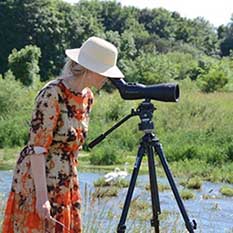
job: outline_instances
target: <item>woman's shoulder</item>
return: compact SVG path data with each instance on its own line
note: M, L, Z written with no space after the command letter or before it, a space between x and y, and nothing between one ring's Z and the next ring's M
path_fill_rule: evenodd
M41 98L47 97L47 98L51 97L55 97L55 99L58 95L59 89L58 85L60 81L59 79L56 79L52 80L46 83L37 94L36 99Z

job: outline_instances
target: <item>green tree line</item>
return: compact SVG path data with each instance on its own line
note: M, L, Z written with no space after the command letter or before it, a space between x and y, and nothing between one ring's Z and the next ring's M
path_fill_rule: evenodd
M94 35L102 37L110 41L119 48L119 65L129 81L142 81L147 84L173 80L180 80L188 78L198 82L201 89L205 91L214 91L223 87L230 82L232 63L233 35L233 17L229 22L216 28L209 22L203 18L199 17L193 20L182 17L176 12L171 12L162 8L147 9L140 9L133 7L124 7L115 1L88 0L81 0L73 5L61 0L5 0L0 2L0 42L1 46L0 59L0 72L3 76L7 70L11 69L16 78L21 80L26 85L32 84L32 75L28 75L29 80L25 80L25 73L28 69L40 75L40 81L45 81L59 74L64 62L64 49L78 47L89 37ZM31 50L27 52L35 55L26 55L24 50L17 58L15 54L13 59L11 53L19 51L32 44L37 51ZM30 68L30 56L38 59L38 71ZM28 66L18 66L26 60L19 57L27 56Z

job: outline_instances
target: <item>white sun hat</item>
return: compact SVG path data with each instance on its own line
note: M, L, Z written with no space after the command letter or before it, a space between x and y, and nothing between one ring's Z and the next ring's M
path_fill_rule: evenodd
M96 37L90 37L89 39L85 41L81 47L82 48L70 49L66 49L65 54L72 60L86 68L92 71L107 77L114 78L123 78L124 76L116 64L117 60L118 53L117 49L114 45L107 41L103 39Z

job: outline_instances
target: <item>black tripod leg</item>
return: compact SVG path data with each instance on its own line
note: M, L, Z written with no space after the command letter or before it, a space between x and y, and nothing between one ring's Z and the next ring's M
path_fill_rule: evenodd
M136 182L136 181L141 163L143 155L145 154L145 149L143 145L141 144L139 147L137 156L130 182L126 198L123 209L119 224L118 223L117 233L124 233L126 229L125 223L127 216L129 208L133 193Z
M187 230L191 233L194 233L194 229L196 229L196 223L193 219L193 225L190 221L184 206L175 183L170 170L168 166L168 164L163 151L162 146L156 138L154 141L154 147L159 157L165 172L168 179L169 183L171 187L176 200L186 225Z
M149 146L148 145L147 151L148 155L148 163L149 173L150 183L151 197L152 205L153 217L151 221L151 227L152 225L155 229L155 233L159 233L159 220L158 216L161 212L160 208L160 204L159 197L157 180L156 173L154 158L153 147Z

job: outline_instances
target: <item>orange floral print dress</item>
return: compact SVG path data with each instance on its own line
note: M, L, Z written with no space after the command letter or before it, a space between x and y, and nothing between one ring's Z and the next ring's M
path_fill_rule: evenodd
M44 232L53 233L78 233L82 232L80 210L81 201L77 170L77 156L85 139L88 127L89 114L93 103L93 94L89 88L84 88L83 93L75 94L66 87L61 78L50 82L41 90L36 99L36 106L32 118L28 143L21 152L14 171L11 191L6 206L5 215L3 225L2 233L40 233ZM30 154L44 154L46 161L46 175L48 195L51 205L51 216L65 225L65 227L60 224L50 220L41 220L36 212L35 205L36 201L35 188L31 170L30 159Z

